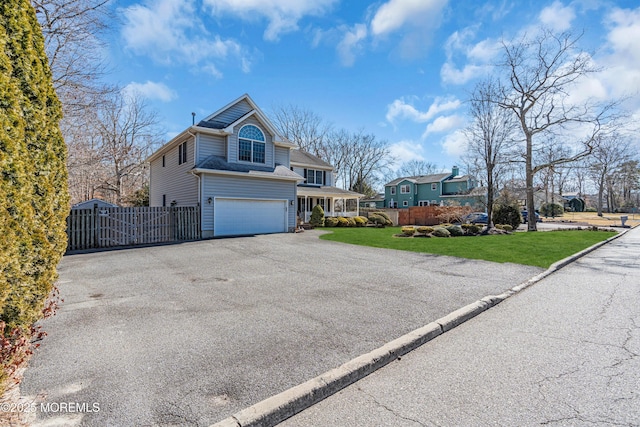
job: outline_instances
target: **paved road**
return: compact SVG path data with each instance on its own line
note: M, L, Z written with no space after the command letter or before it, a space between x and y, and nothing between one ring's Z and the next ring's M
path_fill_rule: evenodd
M346 245L317 239L319 231L204 241L185 244L66 256L60 266L60 290L65 301L57 315L43 324L49 335L32 359L21 389L29 399L55 405L36 413L34 424L59 425L154 425L207 426L265 398L303 382L486 295L497 294L541 272L538 268ZM81 411L58 410L60 402L86 404ZM88 412L96 403L100 411Z
M640 425L640 231L639 227L453 330L281 424L289 426L533 426L636 426Z

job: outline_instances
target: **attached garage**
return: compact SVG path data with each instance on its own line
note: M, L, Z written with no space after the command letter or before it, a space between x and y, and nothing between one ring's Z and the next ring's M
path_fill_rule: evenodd
M257 199L227 198L215 198L214 205L214 236L248 235L255 234L279 233L288 231L288 205L287 200Z

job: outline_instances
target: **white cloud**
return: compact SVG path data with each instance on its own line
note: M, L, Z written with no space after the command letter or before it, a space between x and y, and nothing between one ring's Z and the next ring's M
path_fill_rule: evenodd
M487 65L483 66L471 64L467 64L461 69L456 68L454 64L448 62L442 65L440 75L443 83L461 85L466 83L472 79L484 74L488 72L489 68Z
M448 0L390 0L378 9L371 22L371 30L374 35L379 36L391 33L400 29L404 29L406 25L419 26L428 25L429 21L433 22L434 17L439 17Z
M420 161L425 160L423 146L419 143L409 140L402 140L389 146L390 155L396 160L392 166L392 169L397 169L404 163L411 160L418 160Z
M447 135L441 142L444 152L450 156L455 157L459 157L466 153L467 145L467 139L462 130L458 130Z
M435 99L426 112L421 112L412 105L401 99L394 100L393 103L388 105L387 110L386 119L392 123L397 119L408 119L420 123L429 121L438 114L444 111L454 110L460 107L461 103L458 99L452 98L441 98L439 97Z
M461 85L488 73L492 66L491 64L499 53L501 45L498 40L486 39L474 44L470 42L475 36L475 28L468 27L452 33L445 44L445 50L447 57L447 61L442 65L440 73L443 83ZM460 61L464 61L466 65L459 67L456 64L456 59Z
M425 131L422 136L423 138L427 137L430 133L439 133L446 132L450 130L460 128L465 122L464 118L458 115L450 115L448 116L441 116L437 118L431 123L427 126Z
M367 35L367 28L365 24L357 24L350 28L345 29L345 33L342 39L338 44L336 49L337 49L339 56L343 65L347 66L351 66L355 63L356 52L362 49L362 43Z
M215 15L221 15L227 13L235 15L245 19L252 19L256 16L262 17L267 19L269 23L264 33L264 39L271 41L277 41L281 35L298 30L298 23L305 15L319 16L323 14L335 4L338 0L224 0L204 0L204 4L210 7L212 11Z
M157 62L164 64L171 64L176 63L202 66L201 71L218 70L214 63L232 58L240 58L245 61L242 45L231 39L223 39L218 35L209 34L202 23L197 17L197 13L193 0L160 0L151 5L135 4L122 10L125 22L121 33L127 48L138 54L148 56ZM250 68L243 65L244 71ZM213 74L217 76L218 71Z
M178 97L177 96L176 92L171 89L164 84L148 81L144 83L130 82L123 90L124 93L130 95L139 95L147 99L155 100L159 100L164 102L168 102Z
M571 22L575 19L576 15L572 6L564 6L560 1L555 1L554 3L542 10L539 16L540 22L545 26L555 31L562 32L571 28Z

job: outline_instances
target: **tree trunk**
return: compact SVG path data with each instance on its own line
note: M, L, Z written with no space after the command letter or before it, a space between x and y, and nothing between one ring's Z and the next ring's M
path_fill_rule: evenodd
M532 163L532 135L527 132L526 139L526 190L527 220L527 231L537 231L537 224L535 218L534 193L534 175Z

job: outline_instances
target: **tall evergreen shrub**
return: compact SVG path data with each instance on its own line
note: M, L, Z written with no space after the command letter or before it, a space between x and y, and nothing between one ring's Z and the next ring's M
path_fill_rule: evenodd
M0 357L0 393L15 354L9 351L11 343L28 338L33 324L42 317L46 301L56 279L56 267L66 248L65 222L69 209L69 198L67 190L66 149L59 127L61 107L53 87L51 74L44 48L44 40L33 8L28 0L1 0L0 5L0 263L0 330L3 347Z

